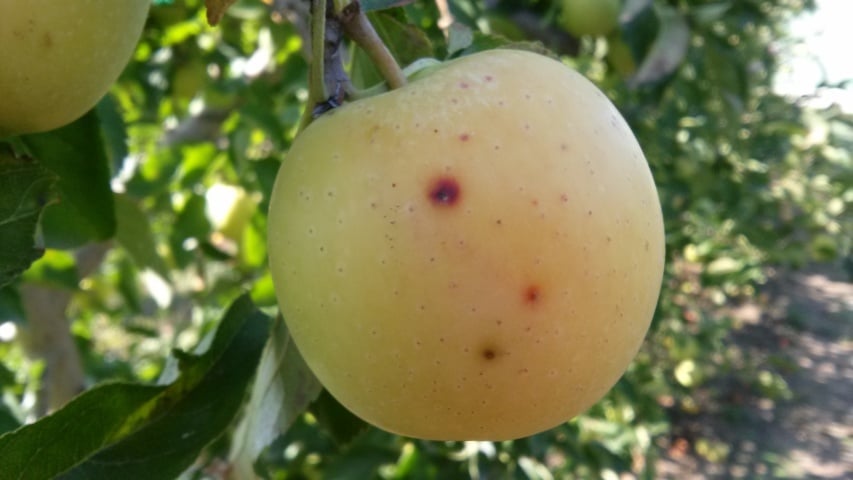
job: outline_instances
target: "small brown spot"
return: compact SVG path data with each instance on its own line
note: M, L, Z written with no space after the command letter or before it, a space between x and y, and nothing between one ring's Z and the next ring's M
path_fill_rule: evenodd
M469 84L465 82L460 82L459 85L460 88L465 89L469 88Z
M460 142L461 141L465 142L468 141L470 138L470 134L468 133L463 133L459 135Z
M460 187L458 181L452 177L441 177L433 182L428 194L430 200L437 206L453 206L459 201L460 195Z
M496 355L496 353L493 349L489 348L487 348L483 350L482 355L485 360L491 360L495 359Z
M569 199L568 195L566 193L562 193L564 194L561 194L560 199L562 203L567 203Z
M486 82L490 82L494 79L492 75L486 75L485 74L484 79Z

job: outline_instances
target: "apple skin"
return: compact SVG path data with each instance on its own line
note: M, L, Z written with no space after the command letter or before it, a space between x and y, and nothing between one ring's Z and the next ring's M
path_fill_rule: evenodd
M27 0L0 0L0 126L0 135L32 133L54 129L76 120L95 105L115 81L129 60L140 37L150 4L150 0Z
M562 0L562 14L560 18L560 23L566 31L576 36L583 36L587 35L596 36L606 35L616 28L621 7L620 0Z
M581 75L552 59L529 52L496 49L451 61L397 90L349 104L320 117L296 138L277 176L270 204L268 231L270 266L280 307L300 353L329 392L354 413L385 430L412 437L441 440L501 440L527 436L559 425L591 406L617 381L638 351L651 320L659 293L664 261L663 224L659 200L647 162L628 125L604 94Z

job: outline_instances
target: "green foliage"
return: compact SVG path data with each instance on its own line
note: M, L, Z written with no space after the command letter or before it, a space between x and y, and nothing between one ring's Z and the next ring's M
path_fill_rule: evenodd
M228 425L239 408L267 336L268 319L254 308L248 298L244 297L234 304L225 315L206 352L199 355L180 353L177 357L181 375L168 385L147 385L127 383L105 383L78 396L64 408L38 422L0 436L0 457L4 460L0 479L77 478L149 478L154 471L166 478L177 476L192 464L203 447L219 436Z
M55 201L56 195L54 188L56 177L39 163L27 158L18 158L11 152L5 152L0 148L0 243L3 247L0 251L0 288L4 287L29 267L32 262L41 256L42 250L37 241L36 235L39 218L44 208Z
M777 60L771 46L785 37L784 21L812 4L790 0L625 2L638 8L607 38L572 39L556 26L557 11L548 1L451 1L451 13L464 26L445 40L433 1L364 3L371 9L402 2L406 6L370 13L380 33L403 65L428 55L440 59L522 40L526 48L548 48L603 87L628 119L650 161L661 196L667 228L667 270L659 306L646 345L620 383L590 411L557 429L514 442L428 442L405 439L361 425L320 389L293 347L280 319L272 325L243 298L222 319L222 307L249 290L254 301L274 315L275 302L266 265L266 210L273 179L295 134L307 95L306 12L273 8L256 0L237 1L215 29L206 24L201 0L156 1L135 57L108 98L86 117L57 131L0 141L0 287L0 333L15 330L17 335L0 335L0 432L30 424L0 438L0 478L46 478L63 473L91 478L132 478L127 461L137 462L139 476L155 470L172 477L194 465L183 478L203 478L202 469L224 462L266 478L590 478L624 472L654 478L655 440L667 435L671 414L698 412L700 395L713 395L714 380L739 366L724 343L733 323L718 313L721 306L754 293L770 265L794 265L851 255L853 196L853 116L834 109L815 111L771 91ZM66 311L88 380L98 385L34 424L43 410L31 400L50 377L26 342L27 323L18 290L32 283L52 285L74 295ZM224 204L212 194L215 185L235 186L258 195L260 202L237 241L218 232L212 219ZM744 383L772 399L791 395L782 378L770 371L753 368L738 372ZM366 57L354 49L348 66L357 87L368 88L382 81ZM91 270L81 272L78 246L107 240L107 255ZM210 348L198 357L179 353L181 375L175 380L168 352L200 343ZM620 68L611 53L621 46L631 68ZM20 277L46 244L45 257ZM120 474L101 471L105 464L122 467Z

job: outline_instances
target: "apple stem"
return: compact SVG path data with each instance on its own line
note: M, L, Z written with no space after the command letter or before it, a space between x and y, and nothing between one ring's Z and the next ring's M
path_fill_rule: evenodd
M362 9L359 1L355 0L343 9L341 16L341 24L346 35L366 52L387 83L390 89L395 89L406 85L407 81L403 71L379 36Z

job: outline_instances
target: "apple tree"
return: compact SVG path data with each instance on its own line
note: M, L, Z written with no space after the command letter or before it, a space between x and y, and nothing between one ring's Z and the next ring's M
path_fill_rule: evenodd
M704 409L700 399L728 394L715 380L736 371L739 387L754 385L758 374L724 343L734 326L719 308L755 294L771 268L850 256L853 119L836 108L816 109L771 90L788 19L814 5L804 1L522 0L161 0L49 2L0 0L0 389L0 478L455 478L654 477L655 460L669 444L674 419Z

